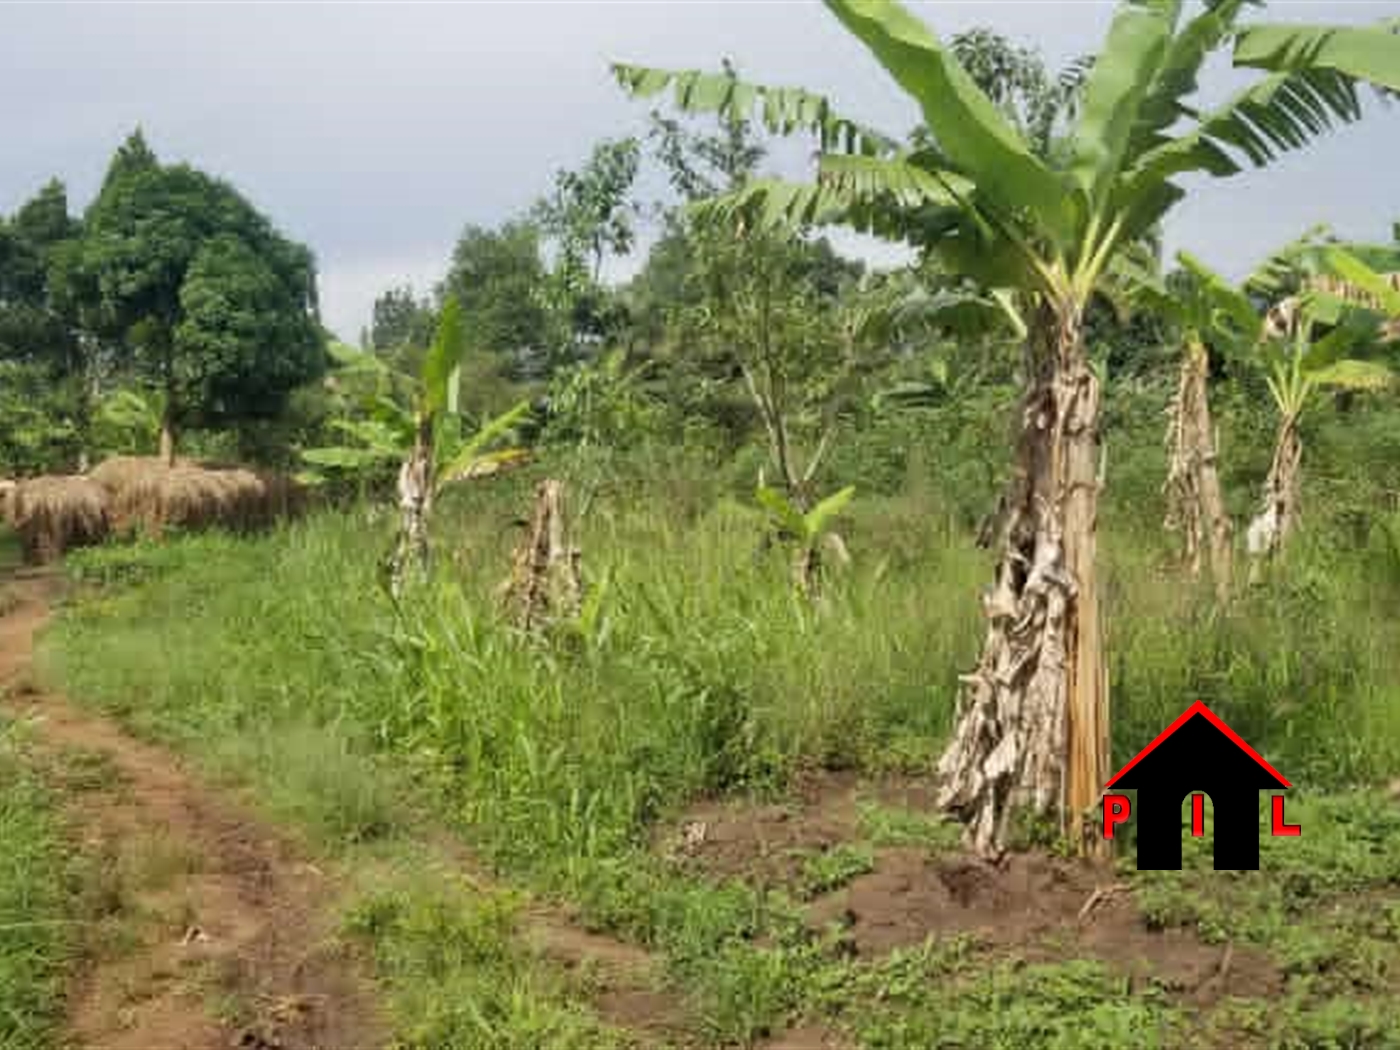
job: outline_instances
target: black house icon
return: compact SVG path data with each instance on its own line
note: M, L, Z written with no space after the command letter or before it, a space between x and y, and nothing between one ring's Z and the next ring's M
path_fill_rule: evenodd
M1256 870L1259 865L1259 791L1291 787L1288 781L1199 700L1140 752L1108 782L1107 789L1137 788L1138 869L1143 870L1181 869L1182 801L1191 792L1203 792L1211 799L1214 817L1214 868Z

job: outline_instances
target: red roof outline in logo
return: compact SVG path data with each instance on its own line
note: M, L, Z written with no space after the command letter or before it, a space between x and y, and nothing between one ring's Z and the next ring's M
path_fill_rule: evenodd
M1196 701L1181 715L1133 758L1106 784L1105 788L1111 787L1121 778L1194 716L1198 714L1202 715L1232 742L1275 778L1284 787L1292 787L1291 783L1284 777L1201 701Z

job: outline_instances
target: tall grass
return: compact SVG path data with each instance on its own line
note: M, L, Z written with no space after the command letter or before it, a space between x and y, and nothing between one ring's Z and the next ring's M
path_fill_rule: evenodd
M988 577L989 559L939 515L933 492L867 498L846 528L857 563L822 615L793 600L781 554L761 555L757 517L723 493L672 500L623 476L589 492L580 538L595 598L583 626L543 642L524 642L499 623L492 602L532 481L523 475L448 502L439 520L437 582L397 611L382 594L376 576L392 523L364 509L327 513L254 542L207 535L163 547L114 548L83 554L73 565L82 578L133 581L73 610L57 627L48 653L73 692L124 713L154 733L209 749L254 727L266 738L257 761L274 762L287 725L334 733L340 763L382 751L397 755L444 787L486 844L514 863L611 854L638 843L657 814L699 793L776 785L800 762L862 767L930 762L950 721L959 673L973 662L979 638L975 594ZM1364 551L1338 549L1326 536L1304 534L1286 569L1223 611L1181 577L1161 541L1147 542L1128 517L1110 518L1104 540L1117 758L1126 759L1192 700L1204 699L1301 782L1325 785L1382 777L1400 758L1400 647L1388 626L1397 602L1393 585ZM359 799L352 824L376 825L374 800Z
M63 979L73 948L69 918L64 847L49 795L40 788L12 747L11 729L0 724L0 1046L8 1050L38 1050L49 1045L62 1010Z

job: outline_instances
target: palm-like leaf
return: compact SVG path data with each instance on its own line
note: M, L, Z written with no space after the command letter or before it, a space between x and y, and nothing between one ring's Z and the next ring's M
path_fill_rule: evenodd
M1137 156L1163 141L1172 127L1182 119L1196 116L1185 102L1197 92L1199 72L1208 56L1222 45L1232 32L1238 15L1245 6L1259 0L1219 0L1194 17L1172 40L1141 105L1129 150L1130 155Z
M1379 272L1365 263L1352 252L1342 248L1330 248L1324 254L1325 263L1332 273L1374 299L1379 308L1391 319L1400 318L1400 285L1394 274L1388 275Z
M807 523L801 511L784 495L772 487L760 485L755 494L757 500L769 513L777 524L793 536L803 540L808 540Z
M827 0L828 6L920 106L925 120L941 149L962 173L973 178L982 192L1008 213L1027 208L1051 238L1067 245L1073 234L1075 210L1065 181L1035 157L1024 140L927 27L898 4L879 0Z
M714 114L726 120L758 120L772 134L787 135L799 130L815 133L823 150L871 155L895 148L892 140L876 130L837 114L826 97L800 88L763 86L744 81L728 73L706 73L698 70L670 71L615 62L611 70L621 86L636 98L647 99L673 87L673 100L678 110L685 113Z
M349 375L367 375L384 376L389 374L391 370L386 362L381 357L371 352L363 351L333 340L327 344L328 353L338 373Z
M529 415L531 405L523 401L501 414L487 421L465 440L446 462L440 465L437 471L440 486L497 472L505 466L514 465L522 461L528 454L519 448L487 452L488 447L506 435Z
M1214 333L1228 333L1241 342L1255 344L1263 337L1263 318L1247 295L1190 253L1182 252L1177 256L1180 262L1196 281L1208 316L1209 328Z
M352 472L362 471L396 462L399 457L398 452L386 453L383 449L371 447L335 446L307 449L301 452L301 459L310 464L316 466Z
M848 486L816 503L803 517L806 537L810 540L820 537L835 518L844 511L854 497L856 491L854 486Z
M1180 12L1181 0L1141 0L1120 5L1101 56L1094 66L1086 86L1082 114L1075 133L1071 172L1096 209L1105 202L1121 167L1138 122L1139 113L1166 56Z
M1313 384L1347 390L1370 390L1382 388L1391 382L1393 374L1387 366L1377 361L1345 358L1307 372L1307 376Z
M1400 19L1374 26L1334 26L1263 24L1247 27L1236 36L1234 65L1277 72L1298 73L1313 70L1329 70L1352 80L1364 80L1389 91L1400 91Z
M443 304L436 334L423 362L423 408L430 416L445 408L449 399L448 385L461 361L465 348L465 337L460 305L455 296L448 296Z

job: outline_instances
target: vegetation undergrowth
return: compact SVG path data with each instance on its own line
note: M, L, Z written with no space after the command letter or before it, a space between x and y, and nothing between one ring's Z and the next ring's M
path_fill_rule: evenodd
M69 857L53 795L40 784L22 750L15 743L16 726L0 722L0 881L0 1046L8 1050L37 1050L50 1045L62 1015L64 983L75 949Z
M73 557L69 570L89 592L66 610L47 638L46 666L75 695L253 785L263 805L330 847L393 853L409 845L420 800L455 826L499 872L575 904L585 922L661 950L713 1041L747 1043L803 1012L858 1026L872 1045L917 1046L922 1035L880 1037L881 1018L823 1009L814 989L857 982L871 964L843 964L800 919L800 903L770 889L677 876L648 849L653 827L699 796L777 793L798 767L927 770L949 723L957 676L976 647L976 615L966 597L986 563L926 482L858 503L848 533L857 561L820 614L791 597L781 559L760 552L756 516L697 469L654 471L677 490L641 500L648 464L596 474L574 464L589 599L579 621L541 640L523 640L499 622L491 596L507 565L514 515L549 462L444 504L439 516L440 572L397 609L376 583L376 563L391 539L391 521L363 507L323 513L254 542L211 534L162 545L102 548ZM1396 756L1394 648L1381 626L1356 611L1394 601L1387 578L1326 543L1330 530L1299 544L1288 576L1266 581L1223 611L1164 571L1161 548L1110 545L1109 598L1114 614L1115 759L1121 763L1193 699L1202 698L1308 791L1333 790L1382 778ZM400 892L391 907L371 894L351 926L371 936L391 981L417 967L396 954L414 945L414 909L448 907L420 886ZM1118 993L1122 1011L1090 995L1105 1038L1119 1026L1159 1022L1170 1046L1178 1009ZM864 870L865 845L809 861L806 892L814 895ZM898 815L871 809L863 819L874 845L947 838ZM1190 922L1190 885L1145 883L1142 900L1175 923ZM565 1047L587 1027L567 1007L520 1023L543 1026ZM1032 1043L1009 1021L982 1045L1065 1045L1049 1030ZM1133 535L1137 506L1112 506L1108 535ZM946 543L917 545L903 541L911 522L946 532ZM1026 976L1029 1001L1069 979L1052 973ZM1251 897L1242 907L1260 924L1287 910ZM493 957L501 988L516 987L518 970ZM986 1007L975 981L964 1000L968 1017ZM1084 972L1090 988L1117 979Z

